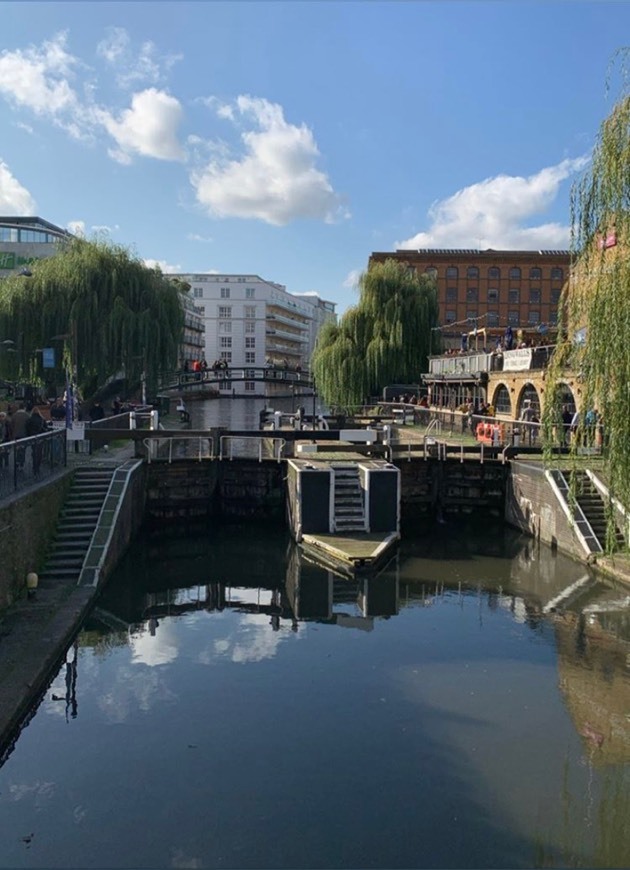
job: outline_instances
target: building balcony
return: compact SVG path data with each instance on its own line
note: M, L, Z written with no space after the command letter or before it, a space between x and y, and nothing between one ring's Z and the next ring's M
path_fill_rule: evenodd
M496 371L516 371L539 370L546 368L555 350L555 345L521 348L507 351L487 353L470 352L431 358L429 362L429 376L453 380L464 377L477 377L485 373Z
M298 330L303 331L307 330L309 326L309 323L287 316L274 312L268 312L265 319L274 323L278 323L288 325Z
M279 329L271 328L266 328L266 335L289 340L299 344L303 344L308 342L308 337L296 334Z

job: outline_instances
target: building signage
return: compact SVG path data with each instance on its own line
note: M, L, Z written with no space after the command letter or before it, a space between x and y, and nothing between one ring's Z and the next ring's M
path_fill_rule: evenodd
M503 355L503 371L522 371L531 369L532 357L532 348L523 348L518 350L505 351Z

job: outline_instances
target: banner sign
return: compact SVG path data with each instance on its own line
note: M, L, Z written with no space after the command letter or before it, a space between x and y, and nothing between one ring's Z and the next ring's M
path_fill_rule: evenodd
M531 369L532 355L532 348L523 348L518 350L505 351L503 355L503 371L522 371Z

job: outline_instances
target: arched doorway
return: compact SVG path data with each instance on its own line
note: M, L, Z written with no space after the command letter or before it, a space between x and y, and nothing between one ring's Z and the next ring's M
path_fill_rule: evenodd
M539 395L535 387L532 383L528 382L524 386L519 396L517 404L516 413L517 420L521 418L525 407L531 407L536 417L540 420L541 410L541 404Z

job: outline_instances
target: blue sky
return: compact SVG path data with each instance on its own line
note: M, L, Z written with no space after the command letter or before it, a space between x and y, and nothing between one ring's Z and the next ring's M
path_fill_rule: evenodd
M411 247L555 248L568 246L569 187L586 165L600 124L620 91L619 71L606 91L608 65L630 32L630 3L584 2L259 2L3 3L3 38L0 53L0 214L36 214L61 226L106 234L167 271L256 273L295 292L315 291L344 309L358 300L354 283L372 251Z

